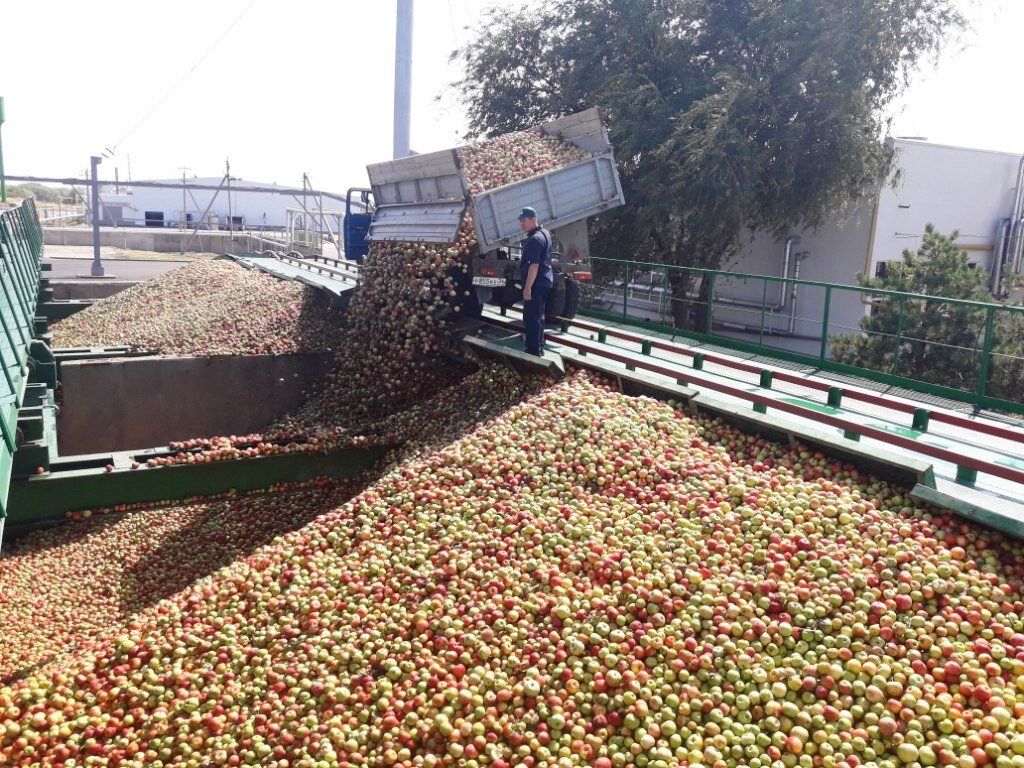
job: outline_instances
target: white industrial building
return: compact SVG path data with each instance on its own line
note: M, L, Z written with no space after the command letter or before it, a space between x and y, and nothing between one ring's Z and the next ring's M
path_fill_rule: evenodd
M724 268L730 271L756 275L779 275L811 281L856 285L858 274L881 276L889 262L902 259L903 250L917 250L929 222L945 235L959 231L958 243L977 267L990 272L997 266L1007 271L1021 268L1024 227L1021 175L1024 165L1020 155L942 145L914 139L894 139L900 171L897 183L883 187L876 196L850 211L842 220L813 231L797 231L784 240L755 234ZM821 338L825 288L807 285L781 292L778 284L768 283L765 323L777 346L805 352L817 352L817 340ZM715 322L739 337L761 332L761 306L765 296L765 281L750 280L715 283ZM827 335L856 332L870 304L860 291L832 291Z
M228 184L222 176L205 178L169 179L105 186L100 194L103 224L111 226L181 227L182 223L191 228L214 229L284 229L306 210L312 219L319 219L318 211L344 213L344 199L339 195L318 195L304 189L232 178ZM229 215L235 225L229 228ZM163 186L145 186L149 184L158 184ZM290 223L289 210L293 213Z

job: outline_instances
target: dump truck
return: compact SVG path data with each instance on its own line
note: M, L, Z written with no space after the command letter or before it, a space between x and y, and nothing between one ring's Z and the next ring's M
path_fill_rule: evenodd
M561 139L583 150L590 156L568 166L474 195L460 166L460 147L368 165L370 188L349 190L348 201L368 206L364 215L347 211L345 222L346 249L359 260L370 244L380 241L454 243L467 208L472 216L478 242L477 252L470 256L470 276L478 302L510 306L521 300L519 245L523 237L517 217L523 207L536 208L540 222L553 233L555 285L549 295L548 315L573 315L580 282L591 279L587 219L625 203L612 149L599 112L596 108L538 125L533 130Z

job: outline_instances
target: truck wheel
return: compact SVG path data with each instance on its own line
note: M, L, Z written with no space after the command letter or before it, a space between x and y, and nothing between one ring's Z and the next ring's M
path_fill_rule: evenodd
M505 286L494 290L494 294L497 296L498 305L503 308L507 309L522 301L522 291L514 286Z
M555 322L559 316L563 315L566 299L566 281L564 277L555 275L555 279L546 299L545 316L545 322L550 323Z
M562 316L568 319L573 319L577 314L579 306L581 293L579 283L570 277L566 277L565 281L566 289L566 295L565 304L563 309Z

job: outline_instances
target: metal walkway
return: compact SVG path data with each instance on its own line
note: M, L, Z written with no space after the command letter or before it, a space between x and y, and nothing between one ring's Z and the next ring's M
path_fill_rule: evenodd
M324 290L339 298L349 297L359 283L359 267L352 262L322 256L304 257L298 254L285 254L278 252L267 251L260 254L229 254L231 258L244 267L258 269L282 279L301 282L316 288Z
M583 353L598 357L625 376L637 370L666 382L686 385L732 406L777 415L799 426L828 431L867 450L896 450L902 455L930 463L934 480L915 494L926 500L950 506L955 511L1015 535L1024 536L1024 425L1015 418L997 414L962 412L962 403L947 408L934 402L935 398L917 399L906 393L879 392L876 384L847 377L840 383L830 374L728 352L694 342L672 341L578 318L547 334L551 352ZM487 311L487 318L510 327L509 318Z

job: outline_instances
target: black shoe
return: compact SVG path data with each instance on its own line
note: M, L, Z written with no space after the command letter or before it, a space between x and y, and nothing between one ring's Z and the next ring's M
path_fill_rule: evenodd
M545 352L541 351L543 350L539 351L524 350L526 354L539 357L543 357Z

